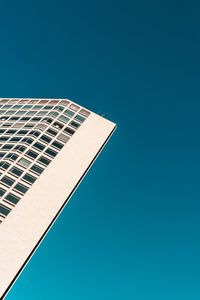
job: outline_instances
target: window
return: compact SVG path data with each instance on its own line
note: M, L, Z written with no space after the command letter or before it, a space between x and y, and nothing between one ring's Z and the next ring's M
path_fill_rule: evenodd
M39 158L39 162L44 163L42 164L48 165L50 162L50 160L42 156L42 157Z
M43 109L45 109L49 110L53 108L53 106L44 106Z
M10 117L3 116L1 118L0 116L0 120L4 121L8 119Z
M45 146L37 142L34 144L33 145L34 147L40 150L44 150Z
M67 105L71 102L64 100L63 100L59 103L60 105L69 106Z
M57 154L57 152L53 151L53 150L49 148L44 152L51 156L55 157Z
M14 137L10 139L10 141L15 142L19 141L21 138L19 137Z
M0 162L0 167L3 169L9 169L7 168L11 165L9 163L5 162Z
M44 170L44 169L36 165L33 165L31 168L31 170L39 174L41 174Z
M4 198L14 204L18 204L17 203L20 199L20 198L11 193L10 193Z
M37 117L39 115L44 115L48 112L44 111L40 111L37 113Z
M9 138L10 137L0 137L0 141L7 141Z
M31 139L27 139L26 142L28 144L30 144L34 141Z
M67 127L67 128L64 129L64 131L71 135L73 135L75 131Z
M57 132L51 129L48 129L47 132L52 135L54 136L57 135Z
M48 143L52 142L50 141L52 140L48 137L44 135L40 137L40 139Z
M14 145L8 144L6 146L5 144L2 148L2 149L7 150L8 150L12 149Z
M18 163L19 164L24 167L28 167L31 163L31 162L23 158L19 160Z
M26 105L22 108L25 109L29 109L33 107L32 105Z
M14 109L18 109L22 108L22 105L17 105L13 106Z
M53 111L51 111L51 113L50 111L48 115L56 117L58 116L58 113Z
M29 150L26 154L26 155L31 157L35 159L38 155L39 154L31 150Z
M9 130L5 133L8 134L15 134L16 132L16 130Z
M0 156L0 158L5 156L6 153L2 153L1 151Z
M12 167L9 171L15 175L20 176L22 176L20 175L24 172L23 171L15 167Z
M20 114L21 115L26 113L26 111L23 111L19 110L19 112L18 110L16 114Z
M26 147L25 146L17 145L14 149L22 153L23 152L25 151Z
M37 113L37 111L28 111L26 115L33 115Z
M35 108L33 109L37 109L37 110L42 108L42 105L37 105L33 107Z
M76 128L77 128L81 125L73 121L72 122L71 120L70 125Z
M2 188L0 188L0 194L1 198L5 193L7 191Z
M54 146L59 149L62 149L63 146L65 146L61 144L56 141L55 141L51 144Z
M60 134L59 134L57 138L62 141L65 142L67 142L70 138L70 137L62 133Z
M70 116L73 116L75 113L70 110L69 111L68 109L64 111L64 113Z
M28 189L29 188L20 183L17 184L13 187L20 192L24 194L27 192Z
M54 108L60 111L63 111L64 109L65 108L61 106L57 106Z
M13 110L11 110L6 112L7 115L11 115L17 112Z
M5 176L1 179L1 183L2 182L8 185L8 186L12 186L14 184L14 180L7 176Z
M19 133L18 134L24 135L28 133L28 131L26 130L21 130L17 132Z
M23 117L19 120L22 121L20 120L27 121L31 119L28 117Z
M11 210L7 207L2 204L0 204L0 214L5 215L3 216L7 216Z
M72 104L68 107L75 111L78 111L80 107L74 104Z
M4 133L5 132L5 128L3 131L1 128L0 133Z
M23 179L29 182L30 183L34 183L36 179L36 178L27 173L23 176Z
M83 109L81 109L80 112L83 116L88 117L90 114L91 113Z
M11 155L10 159L14 161L18 158L18 155L14 154L11 154Z
M10 120L19 120L19 117L11 117Z
M30 120L32 121L40 121L41 119L42 118L35 117Z
M12 105L5 105L4 104L3 109L8 109L12 107Z
M76 115L75 118L76 119L81 122L84 122L85 118L79 115Z
M57 122L54 122L53 125L54 126L59 129L62 129L63 127L63 125Z
M64 122L67 123L69 120L70 119L64 116L60 116L59 119Z

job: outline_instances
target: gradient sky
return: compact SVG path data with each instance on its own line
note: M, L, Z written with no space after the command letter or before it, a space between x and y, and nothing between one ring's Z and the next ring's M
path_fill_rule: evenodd
M32 259L8 295L7 300L52 300L59 299L82 300L200 300L200 117L200 5L198 1L96 0L77 1L51 0L46 1L4 0L0 4L0 97L68 98L98 113L108 113L108 118L117 123L118 128Z

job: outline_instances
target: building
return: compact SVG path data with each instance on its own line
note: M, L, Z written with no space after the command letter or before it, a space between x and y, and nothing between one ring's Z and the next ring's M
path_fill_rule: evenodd
M115 124L92 112L68 100L62 99L0 99L0 299L3 299L39 245L96 158L116 128Z

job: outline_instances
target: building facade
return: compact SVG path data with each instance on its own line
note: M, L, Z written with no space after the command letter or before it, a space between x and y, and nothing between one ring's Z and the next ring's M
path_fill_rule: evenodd
M0 99L0 299L4 298L51 227L71 196L110 137L115 129L116 125L100 116L68 100L62 99L15 99Z

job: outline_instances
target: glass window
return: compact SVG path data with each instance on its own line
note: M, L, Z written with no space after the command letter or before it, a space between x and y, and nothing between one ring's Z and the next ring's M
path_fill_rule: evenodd
M23 117L19 120L21 121L24 120L22 121L27 121L31 119L28 117Z
M53 151L53 150L49 148L44 152L51 156L55 157L57 154L57 152Z
M83 116L88 117L90 114L91 113L85 110L86 109L81 109L80 112Z
M17 132L19 133L17 134L25 135L29 132L26 130L21 130Z
M22 176L20 175L24 172L23 171L15 167L12 167L9 171L14 174L18 176Z
M34 144L33 145L34 147L40 150L42 150L46 147L45 146L37 142Z
M14 180L7 176L4 176L1 180L1 181L9 186L12 186L14 184Z
M67 123L69 120L70 119L64 116L60 116L59 119L62 121Z
M49 110L53 108L53 106L44 106L43 109L45 109Z
M11 210L7 207L2 204L0 204L0 214L5 215L3 216L7 216Z
M44 169L36 165L34 165L31 167L31 171L32 170L37 173L40 174L44 171Z
M23 158L19 160L18 163L19 164L24 167L28 167L31 163L31 162Z
M65 108L61 106L57 106L54 108L60 111L63 111L64 109Z
M64 100L63 100L59 103L60 105L69 106L67 105L71 102Z
M26 105L22 108L25 109L29 109L33 107L32 105Z
M37 113L37 111L31 111L33 110L29 111L28 111L26 115L33 115Z
M34 183L36 179L36 178L27 173L23 176L23 179L31 183Z
M37 102L40 100L32 100L28 103L31 104L39 103Z
M4 169L9 169L7 168L11 165L9 163L5 162L0 162L0 167Z
M26 142L28 144L30 144L34 141L31 139L27 139Z
M57 132L51 129L48 129L47 132L52 135L54 136L57 135Z
M10 120L19 120L19 117L11 117Z
M18 155L14 154L10 154L13 155L9 158L14 161L18 158Z
M70 137L62 133L60 134L59 135L57 138L62 141L65 142L67 142L70 138Z
M14 110L10 110L6 112L7 115L11 115L17 112Z
M3 114L5 113L5 110L0 110L0 113Z
M40 111L36 114L39 115L44 115L48 112L44 111Z
M43 103L48 103L49 100L41 100L39 103L45 104Z
M56 141L55 141L51 144L54 146L59 149L62 149L63 146L65 146L61 144Z
M40 139L48 143L52 142L50 141L52 140L48 137L44 135L40 137Z
M35 117L30 120L32 121L40 121L42 119L40 118Z
M56 117L58 116L58 113L53 111L52 111L48 113L48 115Z
M1 118L0 116L0 120L2 120L3 121L8 119L9 117L2 116Z
M14 137L10 139L11 142L15 142L20 141L21 138L19 137Z
M0 137L0 141L7 141L9 138L10 137Z
M76 119L81 122L84 122L85 118L79 115L76 115L75 118Z
M13 187L20 192L24 194L27 192L28 189L29 188L20 183L17 184Z
M6 146L5 144L2 148L2 149L7 150L8 150L12 149L14 145L8 144Z
M72 104L68 107L75 111L78 111L80 107L74 104Z
M20 199L20 198L11 193L10 193L4 198L14 204L18 204L17 203Z
M14 105L13 107L14 109L18 109L22 108L22 105Z
M34 109L41 109L42 107L42 105L38 105L34 106Z
M16 130L9 130L5 133L8 134L15 134L16 132Z
M4 104L3 109L8 109L12 107L12 105L5 105Z
M5 129L1 129L0 132L0 133L4 133L5 131Z
M7 191L2 188L0 188L0 194L1 198L5 193Z
M64 113L70 116L73 116L75 113L70 110L69 111L68 109L64 111Z
M24 152L26 148L26 147L19 145L14 148L15 149L20 152Z
M27 153L26 151L26 155L31 157L35 159L38 155L39 154L31 150L30 149Z
M50 160L44 157L40 157L39 160L40 162L46 165L48 165L50 162Z
M0 158L5 156L6 153L2 153L1 151L0 156Z
M63 127L63 125L61 123L55 122L54 121L53 126L54 126L59 129L62 129Z
M26 111L23 111L19 110L19 112L18 110L16 114L20 114L21 115L26 113Z
M70 125L76 128L77 128L81 125L73 121L72 122L71 120Z
M67 127L67 128L64 129L64 131L71 135L73 135L75 131Z

